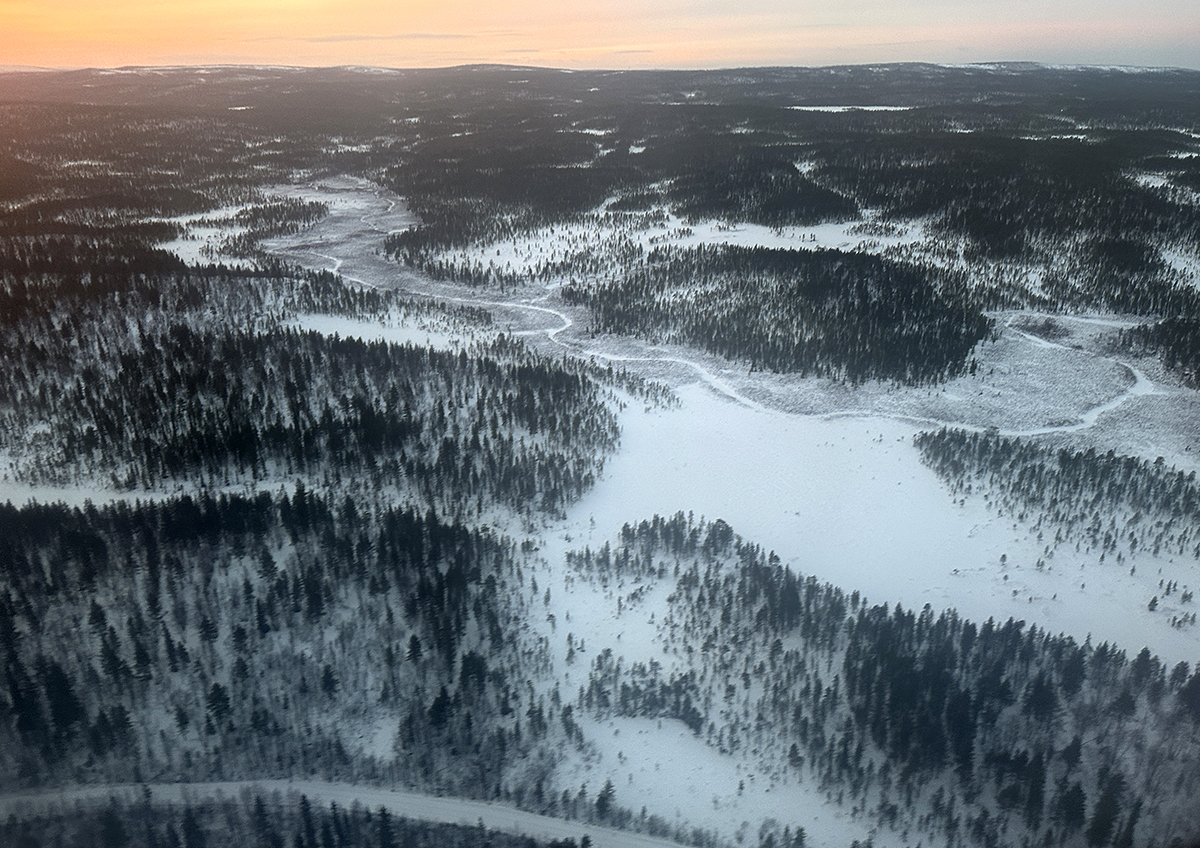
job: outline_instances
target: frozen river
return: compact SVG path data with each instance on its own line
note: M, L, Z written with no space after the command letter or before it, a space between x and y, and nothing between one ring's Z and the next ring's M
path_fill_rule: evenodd
M1047 569L1034 568L1045 546L1025 525L997 518L980 500L955 501L911 446L914 432L946 425L1060 439L1065 444L1163 456L1185 468L1200 456L1189 451L1200 417L1196 393L1157 383L1142 370L1081 345L1055 344L1018 329L1023 314L999 315L1000 339L978 346L978 376L960 377L939 388L905 388L876 384L852 388L822 379L746 373L746 368L683 348L658 348L627 339L590 338L578 328L585 315L560 305L552 288L528 288L510 296L435 283L382 257L382 238L413 223L399 200L365 181L343 179L289 189L294 195L329 203L331 216L293 240L271 243L272 249L309 267L330 269L366 285L390 286L491 310L498 323L543 350L611 361L670 384L683 399L680 409L629 409L622 415L623 443L596 488L571 509L567 522L546 534L597 545L614 538L624 523L682 511L728 522L741 535L776 553L795 570L862 593L872 602L949 609L975 620L1018 618L1055 633L1116 643L1132 655L1147 645L1167 663L1200 658L1200 629L1171 627L1166 616L1145 609L1161 578L1194 586L1197 566L1192 557L1139 555L1137 572L1061 547ZM1161 443L1137 446L1156 433L1140 424L1152 404L1176 408L1175 416L1157 417ZM1060 318L1082 340L1116 322Z

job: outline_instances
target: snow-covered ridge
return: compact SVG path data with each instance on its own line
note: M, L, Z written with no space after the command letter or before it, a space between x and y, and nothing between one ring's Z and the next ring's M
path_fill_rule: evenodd
M885 105L794 105L786 108L793 110L803 111L839 113L848 112L867 112L876 111L880 112L899 111L910 111L919 107L911 106Z

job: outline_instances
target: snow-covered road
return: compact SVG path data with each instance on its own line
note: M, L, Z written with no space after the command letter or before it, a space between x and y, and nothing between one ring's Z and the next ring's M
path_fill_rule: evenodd
M596 848L680 848L676 842L579 822L572 822L527 812L505 805L367 786L309 780L249 780L225 782L152 784L125 784L82 786L0 796L0 817L34 815L80 804L104 804L114 797L126 803L141 802L148 788L152 802L176 804L235 798L247 792L266 796L278 793L284 802L297 802L302 794L313 804L325 806L334 803L346 808L355 803L371 809L385 808L393 815L435 822L476 826L529 836L539 840L578 839L587 834Z

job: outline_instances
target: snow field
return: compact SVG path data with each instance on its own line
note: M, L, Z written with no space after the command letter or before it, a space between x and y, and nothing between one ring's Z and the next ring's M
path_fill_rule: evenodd
M386 323L353 319L339 316L317 315L302 315L291 324L298 329L312 331L328 336L337 336L369 342L382 342L399 345L411 344L417 347L431 347L438 350L456 350L464 347L463 333L449 331L435 326L436 322L422 321L412 324L402 320Z
M810 846L841 846L873 837L877 848L899 848L903 843L897 834L871 827L867 819L851 817L848 811L827 800L817 787L792 775L779 781L758 773L749 759L725 755L706 744L679 721L638 718L617 718L599 722L589 718L579 721L590 751L586 757L573 750L557 773L566 787L586 785L589 797L594 798L608 778L614 782L616 805L637 812L644 808L648 815L656 815L671 824L710 830L737 845L757 846L762 825L774 821L779 829L803 827Z
M1002 338L977 347L978 372L933 389L870 384L857 387L786 375L746 374L744 367L683 349L650 347L629 339L587 339L553 298L556 281L504 300L476 300L463 288L415 280L417 289L488 307L541 350L557 353L562 345L675 382L681 409L645 411L632 403L622 415L622 444L595 488L541 535L536 590L529 593L529 626L549 644L554 672L537 686L544 695L559 683L564 703L572 703L596 653L608 647L626 665L654 660L669 668L678 659L663 652L657 629L674 582L601 586L573 573L565 552L616 543L622 525L681 511L728 522L741 537L774 551L794 570L864 594L869 602L955 610L976 622L1013 618L1084 641L1117 643L1131 658L1145 645L1167 663L1200 661L1200 631L1169 626L1179 596L1161 597L1158 580L1197 583L1193 558L1144 553L1119 564L1063 545L1050 553L1029 522L998 516L980 494L955 501L910 444L916 430L949 424L1029 436L1070 447L1131 445L1135 456L1156 450L1181 468L1200 466L1200 446L1192 447L1200 401L1146 364L1117 361L1104 352L1103 338L1128 321L1052 316L1068 333L1050 340L1027 330L1026 314L997 316ZM748 756L721 755L677 722L627 719L599 722L577 714L587 753L567 752L556 774L557 789L575 791L586 780L590 799L612 778L618 806L714 829L730 839L757 840L760 821L804 826L812 844L842 844L867 835L865 821L854 821L806 784L771 784ZM393 197L352 182L324 185L332 214L300 238L280 241L278 249L307 264L313 261L369 284L389 285L405 273L379 256L380 222L404 220ZM718 242L807 247L855 247L863 240L840 224L791 233L711 223L690 228L668 216L653 228L631 234L641 244ZM461 259L527 271L604 243L593 232L557 227L519 242L488 246ZM357 731L364 747L385 748L390 730L382 719ZM312 327L372 339L394 329L335 325L322 319ZM566 663L568 633L577 649L573 664ZM1158 593L1159 609L1151 613L1145 604ZM426 333L425 343L449 342ZM896 239L914 239L916 226Z
M1196 629L1172 629L1165 603L1178 603L1179 595L1161 599L1156 614L1144 607L1160 579L1189 582L1195 566L1187 557L1138 555L1136 570L1064 547L1049 555L1027 523L996 517L981 499L955 502L911 446L912 426L885 419L824 419L757 411L732 403L697 383L680 388L681 409L623 414L623 447L594 491L574 507L541 549L551 575L568 550L614 543L624 522L681 511L727 521L743 537L775 551L795 570L864 594L868 603L900 603L907 608L953 609L977 622L1014 618L1083 640L1114 642L1132 657L1145 644L1169 665L1200 658ZM585 783L591 798L611 778L617 804L635 812L641 808L670 822L709 829L738 844L757 841L759 824L773 819L779 826L804 827L811 844L845 844L871 835L877 845L905 844L900 834L870 828L870 818L857 818L795 774L767 775L757 752L720 753L677 721L623 718L599 721L581 712L575 716L587 743L582 750L570 750L555 772L559 788L574 792ZM675 580L600 584L564 567L546 608L555 620L551 645L566 701L585 683L593 656L608 647L624 668L639 662L686 669L686 659L663 652L659 630ZM567 666L565 632L587 645Z
M1018 619L1083 640L1115 642L1132 655L1146 645L1167 663L1200 659L1200 631L1171 628L1166 617L1144 609L1161 578L1194 584L1194 564L1185 557L1138 554L1136 575L1127 567L1059 547L1044 570L1035 567L1046 545L1019 522L997 518L980 498L956 503L911 446L913 426L887 419L822 419L759 412L739 407L694 384L678 389L682 409L624 413L622 450L608 462L603 480L568 513L568 526L596 528L590 539L616 539L622 524L681 511L728 522L740 536L778 554L794 570L865 595L872 602L955 610L974 621Z
M721 753L676 720L618 717L599 721L585 710L576 710L573 718L583 735L584 746L565 748L555 771L556 789L574 794L583 786L593 801L607 780L614 782L614 803L638 815L641 810L672 825L710 830L733 845L757 845L763 824L804 829L811 845L844 845L873 836L880 847L901 846L895 834L872 828L869 818L856 818L796 774L770 775L759 769L760 754L748 748L733 754ZM675 590L673 571L662 580L650 579L601 582L595 577L565 565L567 550L590 547L594 554L608 540L601 537L599 523L568 521L568 530L543 541L539 554L544 565L534 573L537 589L530 589L531 620L550 640L556 679L565 703L573 703L578 690L585 685L595 655L608 648L626 669L634 663L658 663L669 678L672 668L684 673L692 666L677 647L666 653L659 629L669 617L669 595ZM778 755L762 754L761 759L778 763ZM565 659L569 643L574 648L572 661ZM552 688L549 678L541 683L544 692ZM544 590L550 589L550 603L544 603Z

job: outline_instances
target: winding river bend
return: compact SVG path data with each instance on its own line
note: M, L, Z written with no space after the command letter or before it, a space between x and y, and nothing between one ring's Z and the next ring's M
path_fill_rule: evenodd
M621 451L609 460L595 488L544 534L599 545L616 535L624 522L683 511L725 520L745 537L775 551L797 571L910 608L954 609L973 620L1020 618L1056 632L1150 649L1165 659L1192 660L1200 648L1200 630L1184 631L1140 615L1162 576L1191 584L1187 562L1143 555L1136 574L1059 547L1051 569L1032 568L1045 553L1034 529L998 517L980 499L956 502L910 446L914 432L945 426L1039 440L1052 446L1093 447L1200 470L1200 395L1169 384L1143 363L1127 361L1107 348L1103 337L1133 322L1116 316L1045 316L1027 312L997 313L998 339L977 346L978 374L955 378L938 387L847 386L834 381L748 371L748 367L681 346L656 346L635 339L591 335L585 311L558 302L556 286L527 286L510 293L443 284L408 270L383 256L383 236L415 224L400 199L363 180L341 178L289 191L330 204L331 215L299 237L269 244L268 248L307 267L332 270L364 285L398 288L445 302L486 308L499 325L549 356L571 355L622 366L668 385L684 399L682 411L624 413ZM1049 339L1037 333L1051 319L1066 336Z
M1097 385L1089 397L1052 397L1046 409L1031 408L1030 398L1018 396L1028 385L1000 386L1014 396L980 409L976 403L930 404L922 399L923 390L889 389L885 400L869 389L856 390L854 397L827 386L818 386L815 401L811 385L804 387L802 404L793 403L795 383L771 374L748 375L744 366L680 346L662 347L629 339L592 338L577 325L584 310L548 305L557 292L554 285L500 298L493 289L476 294L459 286L441 284L407 270L382 256L383 237L416 224L398 197L364 180L344 176L318 185L291 187L291 193L330 202L331 216L303 235L268 243L269 249L306 267L334 271L352 282L375 287L397 287L442 301L492 309L499 322L534 346L641 370L672 383L698 380L718 395L757 412L813 415L824 418L885 419L926 429L947 426L979 432L991 430L1013 437L1078 434L1098 427L1109 414L1154 396L1188 400L1195 394L1157 385L1135 365L1097 351L1089 353L1026 332L1018 325L1046 317L1035 313L1001 316L1002 332L1031 352L1054 353L1062 360L1073 359L1072 367ZM1046 382L1062 379L1062 374L1037 375L1047 360L1029 357L1011 364ZM1131 321L1085 317L1068 319L1082 326L1127 327ZM1196 457L1179 457L1200 463L1200 444ZM1005 412L1020 408L1020 418ZM1200 420L1200 404L1195 405L1196 420ZM1049 398L1034 398L1033 406Z

